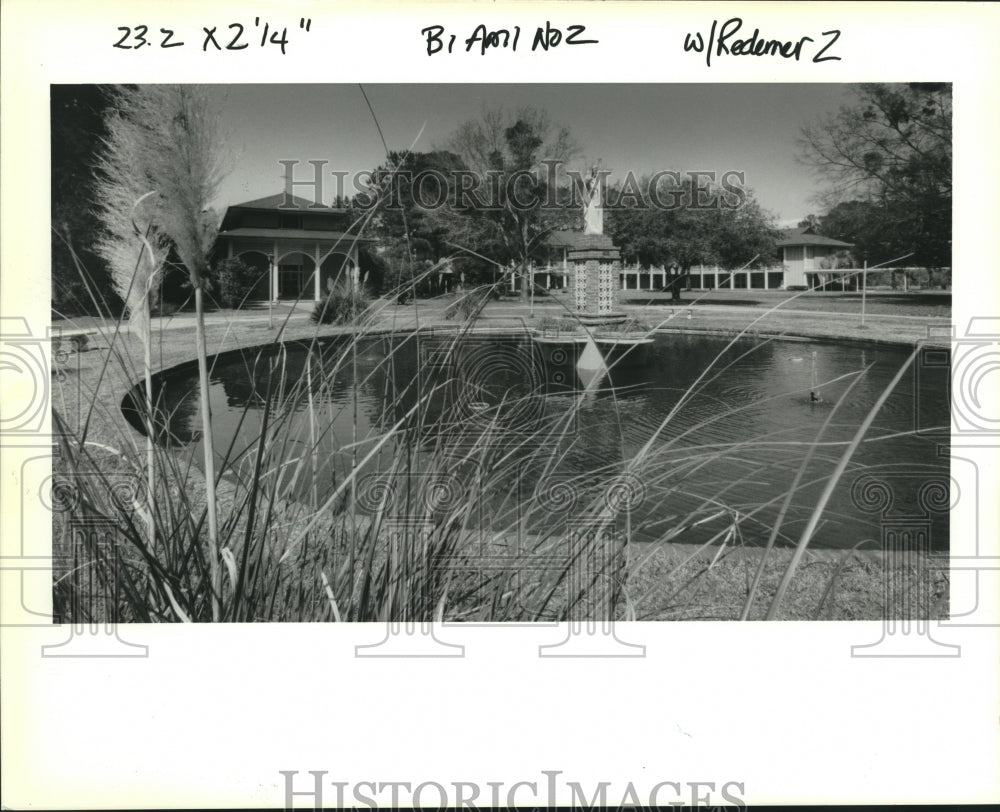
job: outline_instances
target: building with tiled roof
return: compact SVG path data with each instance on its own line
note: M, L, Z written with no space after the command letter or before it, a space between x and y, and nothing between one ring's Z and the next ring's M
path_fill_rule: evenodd
M828 284L837 272L823 266L823 260L840 252L853 248L852 244L817 234L812 226L789 229L775 245L782 251L782 261L785 269L784 288L816 288Z
M779 247L802 245L812 245L831 246L838 250L852 248L852 244L814 233L813 226L785 230L783 238L775 243Z
M320 300L332 284L342 280L356 285L358 281L358 247L372 240L358 237L348 210L323 205L297 196L280 193L230 206L223 219L217 243L221 256L241 258L248 265L260 271L257 283L248 300Z

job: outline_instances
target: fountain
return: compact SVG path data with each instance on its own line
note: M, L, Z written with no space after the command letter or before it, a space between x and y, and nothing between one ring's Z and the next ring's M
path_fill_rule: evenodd
M584 326L619 324L625 320L626 314L617 311L619 291L618 277L620 266L620 251L609 237L603 233L603 178L594 166L591 171L591 177L587 185L588 198L584 204L583 220L584 224L583 232L576 241L572 249L567 252L567 261L570 267L569 288L576 316Z

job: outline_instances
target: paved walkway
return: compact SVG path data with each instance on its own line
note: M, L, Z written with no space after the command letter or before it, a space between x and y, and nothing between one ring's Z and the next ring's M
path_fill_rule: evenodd
M205 326L228 325L237 321L242 324L265 324L272 322L277 326L285 319L290 318L296 321L308 319L313 307L313 302L295 304L282 303L274 306L270 314L265 306L238 311L213 311L205 314L204 319ZM123 320L119 326L113 319L102 319L95 317L81 317L54 321L52 327L61 327L61 336L68 337L80 334L112 333L116 328L123 333L131 333L132 328L128 320ZM151 324L153 331L188 329L194 331L196 323L196 314L192 312L180 312L170 316L152 317Z
M736 300L727 296L713 302L713 294L705 295L685 292L685 301L674 303L665 295L655 299L635 298L620 308L650 324L660 324L680 317L691 326L728 328L739 322L755 321L767 312L760 325L800 333L804 319L813 320L820 333L831 331L860 339L876 338L856 331L860 317L860 298L818 297L803 300L814 306L806 309L792 305L768 311L795 295L773 292L768 295ZM205 314L205 327L284 325L299 327L307 323L314 306L314 302L282 303L270 307L261 304L245 310L213 311ZM932 326L949 324L951 311L936 302L949 299L929 292L927 313L920 313L923 305L899 305L898 309L912 312L866 313L866 321L883 333L896 324L909 333L923 325ZM536 319L568 316L569 297L556 294L536 299L531 305L507 298L488 305L482 315L487 318L515 318L530 323ZM443 314L446 301L418 300L417 307L384 302L380 304L381 321L402 329L411 329L415 323L446 323ZM74 335L113 335L116 322L92 317L54 321L53 327L61 328L61 335L68 338ZM154 332L195 329L195 313L182 312L166 317L154 317L151 324ZM891 301L892 295L871 294L869 304ZM124 321L117 328L128 335L132 330L128 322ZM696 323L690 325L689 314L694 316Z

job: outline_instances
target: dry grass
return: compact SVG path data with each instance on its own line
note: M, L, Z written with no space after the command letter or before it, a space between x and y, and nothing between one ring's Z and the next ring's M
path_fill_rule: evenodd
M639 620L739 620L762 554L760 549L736 548L714 560L715 549L694 556L687 545L664 545L651 554L637 549L632 555L645 557L644 565L630 577L629 585ZM886 564L882 554L811 550L798 570L776 619L785 620L864 620L883 619L886 607L894 605L894 596L885 587ZM948 615L949 578L947 571L925 560L895 573L921 599L921 604L904 608L897 616L928 618L945 619ZM787 548L769 551L758 590L747 620L762 620L792 554Z

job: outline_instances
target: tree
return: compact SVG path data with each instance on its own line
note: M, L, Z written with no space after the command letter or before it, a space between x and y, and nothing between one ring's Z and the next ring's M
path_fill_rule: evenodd
M764 209L748 190L746 199L736 208L720 208L714 211L715 221L712 236L713 249L710 253L710 260L727 269L768 267L776 261L777 255L775 246L779 235L772 214Z
M453 250L446 244L448 235L440 220L434 218L434 203L441 199L447 199L451 192L450 179L455 171L466 168L458 155L444 150L431 152L390 152L385 163L375 170L376 177L387 178L392 191L387 193L388 199L380 208L373 224L382 241L403 242L409 237L411 250L422 255L422 259L439 259Z
M852 252L859 265L866 260L873 264L893 258L892 248L888 239L889 235L880 225L880 207L876 203L855 200L840 203L829 210L821 219L817 232L825 236L851 243L853 247Z
M608 207L608 233L622 250L625 261L636 261L644 265L660 265L667 269L670 279L668 285L674 300L680 299L680 289L692 266L698 264L717 264L728 270L745 266L762 267L772 261L777 233L770 214L761 208L750 192L736 207L723 200L718 190L709 185L696 188L690 178L653 185L652 178L644 178L637 184L643 195L626 206ZM619 188L609 190L609 197L622 201Z
M544 249L544 238L555 229L570 225L580 214L566 204L566 188L557 183L555 189L551 188L550 179L564 179L567 164L581 152L567 127L553 125L545 112L525 106L511 116L501 109L484 111L480 118L463 123L452 136L448 145L461 159L477 181L481 190L489 190L486 206L471 206L466 210L450 212L439 211L438 216L450 217L454 214L461 216L461 238L469 247L503 265L513 262L522 272L522 298L528 298L531 280L525 270Z
M904 85L888 84L863 84L856 87L856 102L801 128L800 158L830 183L830 189L823 197L831 213L839 203L863 204L878 229L889 233L891 242L900 253L914 252L914 261L927 267L950 266L952 193L952 99L950 83L913 83ZM844 235L857 244L862 234Z
M455 171L465 169L461 159L452 152L442 150L431 152L390 152L385 162L372 173L378 182L377 194L366 194L368 204L378 206L369 226L381 245L381 258L388 267L381 269L379 280L402 296L412 291L424 295L434 292L433 286L425 279L424 269L435 265L455 250L449 243L459 230L454 217L443 217L437 204L452 199L454 191L452 181ZM365 209L361 205L358 214L362 215Z

